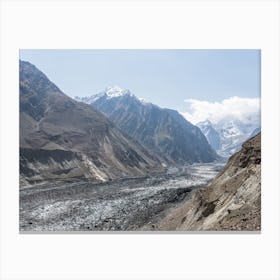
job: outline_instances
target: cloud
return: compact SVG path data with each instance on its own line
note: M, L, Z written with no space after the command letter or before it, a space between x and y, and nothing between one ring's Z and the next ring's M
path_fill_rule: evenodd
M186 112L180 112L185 118L194 124L207 119L213 123L217 123L222 120L237 120L243 123L250 123L252 120L260 117L260 98L243 98L235 96L224 100L220 102L214 102L204 101L193 99L187 99L183 101L187 104Z

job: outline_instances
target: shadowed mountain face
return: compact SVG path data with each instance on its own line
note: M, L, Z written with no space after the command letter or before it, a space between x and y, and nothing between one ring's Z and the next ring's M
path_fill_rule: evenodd
M172 163L181 164L199 162L211 162L217 159L217 155L208 143L205 137L202 133L199 128L186 121L177 111L169 109L163 109L153 104L141 101L133 95L127 90L122 90L117 87L107 88L105 92L89 98L79 99L90 104L106 115L123 131L152 151L163 158L168 163Z
M150 171L161 169L158 160L154 158L138 143L126 136L110 121L106 117L91 106L74 100L64 94L40 71L34 65L20 60L20 162L21 186L27 185L45 180L60 179L72 180L76 178L85 178L102 181L119 177L145 175Z

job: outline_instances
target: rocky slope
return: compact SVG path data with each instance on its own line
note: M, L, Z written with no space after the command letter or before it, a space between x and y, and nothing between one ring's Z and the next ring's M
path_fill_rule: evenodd
M204 230L244 230L255 231L261 229L261 133L245 142L242 146L242 150L232 156L223 170L216 177L206 189L200 190L193 192L192 196L179 207L173 211L157 225L153 225L153 230L189 230L193 231Z
M20 61L20 161L21 187L46 180L55 180L59 179L70 180L85 178L98 181L103 181L120 177L133 176L141 176L162 168L157 159L152 157L147 150L138 143L122 133L110 120L91 106L74 100L67 96L40 71L34 66L28 62Z
M200 129L186 120L175 110L161 108L151 103L144 102L139 99L128 90L125 90L118 87L110 87L100 94L87 98L81 98L82 101L92 105L106 115L123 131L138 141L144 146L163 158L167 163L176 164L181 164L199 162L212 162L218 158L216 153L210 146Z

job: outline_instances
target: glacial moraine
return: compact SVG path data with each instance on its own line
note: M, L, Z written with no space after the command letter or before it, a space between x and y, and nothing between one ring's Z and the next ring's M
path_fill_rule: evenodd
M204 187L217 173L222 168L222 164L214 163L216 164L198 164L176 168L170 168L166 173L156 177L148 178L130 178L97 184L89 183L84 181L72 183L58 182L40 186L22 189L20 191L20 231L24 232L67 231L121 231L138 230L146 224L150 224L164 217L167 211L188 197L189 193L194 189Z

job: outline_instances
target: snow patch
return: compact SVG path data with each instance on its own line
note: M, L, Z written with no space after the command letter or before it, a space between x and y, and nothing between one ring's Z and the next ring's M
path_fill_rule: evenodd
M110 86L112 87L107 87L104 93L105 93L106 97L109 98L113 98L122 96L127 95L132 95L128 89L122 89L121 87L117 86Z

